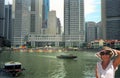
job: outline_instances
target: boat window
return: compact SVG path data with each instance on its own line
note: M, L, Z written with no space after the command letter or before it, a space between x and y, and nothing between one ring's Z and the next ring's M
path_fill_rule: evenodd
M16 64L15 69L20 69L21 67L21 65L17 65Z
M15 67L13 66L5 66L5 69L13 69Z
M21 65L14 65L10 66L5 66L5 69L20 69L21 67Z

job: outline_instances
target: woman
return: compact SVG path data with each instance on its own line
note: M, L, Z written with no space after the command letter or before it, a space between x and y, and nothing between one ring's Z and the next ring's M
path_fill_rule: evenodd
M118 50L112 49L108 47L104 47L103 50L99 51L101 52L96 53L97 57L98 57L102 60L99 62L97 62L96 69L96 78L115 78L115 71L117 70L118 66L120 63L120 51ZM110 59L114 56L116 56L116 58L112 59Z

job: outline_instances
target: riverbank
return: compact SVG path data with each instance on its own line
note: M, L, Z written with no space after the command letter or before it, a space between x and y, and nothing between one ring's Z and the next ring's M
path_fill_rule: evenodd
M81 48L82 49L74 48L62 48L56 47L52 47L50 48L3 48L2 51L7 51L20 52L49 52L47 53L52 52L74 52L72 51L77 52L85 52L83 51L88 52L97 52L100 50L98 49L89 49L83 48L85 49Z
M72 52L70 51L82 52L86 51L87 52L97 52L100 50L98 49L94 49L80 48L68 48L54 47L46 47L48 48L44 47L30 48L8 48L4 47L3 46L2 51L8 51L21 52Z
M99 49L82 49L82 51L91 52L97 52L101 50Z

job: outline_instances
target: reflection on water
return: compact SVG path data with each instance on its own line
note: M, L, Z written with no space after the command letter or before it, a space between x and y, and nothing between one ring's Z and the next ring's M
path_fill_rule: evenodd
M54 71L53 69L53 73L52 71L51 74L47 77L52 78L64 78L66 76L66 72L64 67L64 63L61 59L61 61L59 61L56 67L57 67Z
M54 53L32 53L16 52L2 52L4 53L0 53L0 65L1 69L2 67L4 63L4 62L9 61L18 61L22 63L26 70L18 77L16 78L95 78L95 74L94 71L96 63L98 60L94 55L94 53L90 52L70 52L70 54L73 54L78 56L79 57L75 60L61 59L59 59L55 57L61 54L68 54L66 53L56 53L58 52ZM12 78L12 77L4 75L4 77L2 77L3 75L4 74L0 73L0 78Z

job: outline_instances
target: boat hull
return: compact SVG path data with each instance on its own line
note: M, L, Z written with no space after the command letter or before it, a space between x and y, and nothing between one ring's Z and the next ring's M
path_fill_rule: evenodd
M22 73L23 69L11 69L13 70L4 69L5 71L9 73L13 76L16 77L20 75Z

